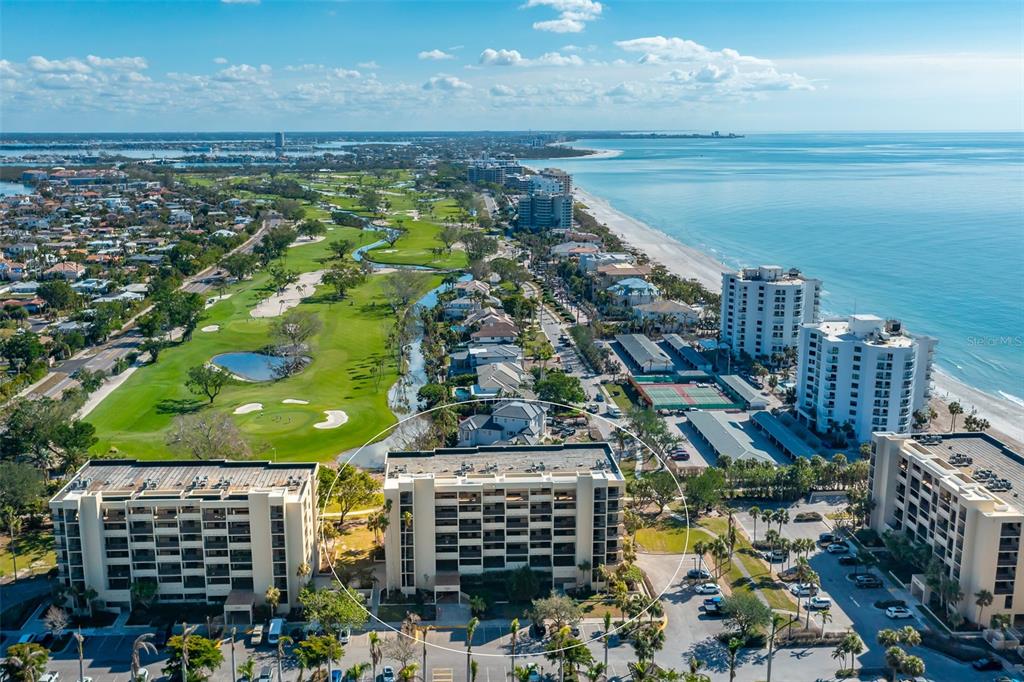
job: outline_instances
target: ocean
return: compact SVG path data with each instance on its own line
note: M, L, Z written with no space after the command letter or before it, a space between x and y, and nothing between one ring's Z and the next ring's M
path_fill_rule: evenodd
M939 370L966 384L1024 406L1024 133L811 133L807 134L754 134L742 139L700 140L674 139L586 139L573 142L573 146L621 152L616 157L555 159L549 163L572 173L577 185L609 201L613 206L688 245L703 250L730 267L777 264L823 280L822 314L870 313L903 320L907 329L939 338L936 361Z

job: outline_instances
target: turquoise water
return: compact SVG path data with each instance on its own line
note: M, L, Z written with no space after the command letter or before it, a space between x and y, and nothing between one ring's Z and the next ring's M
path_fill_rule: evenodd
M734 140L580 140L574 145L623 151L614 158L560 159L551 162L573 174L578 185L610 201L612 205L687 244L707 250L728 266L772 264L798 268L823 280L825 314L871 313L903 319L910 331L938 336L937 364L945 372L970 385L1012 399L1024 396L1024 134L917 133L913 134L762 134Z
M234 352L217 355L210 359L212 363L238 376L251 381L260 382L269 381L280 377L278 372L286 363L285 358L258 353L248 352Z

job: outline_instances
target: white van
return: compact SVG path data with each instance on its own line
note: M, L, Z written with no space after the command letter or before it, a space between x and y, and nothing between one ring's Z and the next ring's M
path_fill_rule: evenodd
M271 619L267 634L266 640L269 645L275 646L278 644L280 636L282 635L285 623L284 619L279 618Z

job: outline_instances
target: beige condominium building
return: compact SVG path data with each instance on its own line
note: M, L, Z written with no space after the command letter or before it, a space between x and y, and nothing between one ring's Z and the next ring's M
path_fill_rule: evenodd
M981 623L987 626L992 613L1010 614L1019 625L1024 618L1024 586L1015 579L1024 568L1020 549L1024 508L1016 496L1024 487L1024 457L986 434L972 433L916 436L876 433L870 472L871 493L876 505L871 513L871 527L880 534L888 530L905 532L911 540L931 546L945 573L959 582L964 595L958 606L959 613L973 622L979 618L974 594L985 589L995 597L992 605L984 609ZM927 604L932 597L923 575L914 575L910 591Z
M60 579L70 588L95 590L100 608L125 609L131 608L131 586L136 581L156 581L159 602L191 602L224 603L226 617L233 622L248 622L254 605L263 605L265 592L271 584L280 589L280 611L295 606L303 580L298 574L300 565L315 567L316 483L317 464L237 461L161 461L97 460L86 463L49 502L53 519Z
M411 593L418 589L433 591L438 598L459 596L460 576L526 567L550 575L553 589L565 589L598 583L600 565L614 565L620 562L625 483L607 442L542 446L488 446L389 453L383 493L391 503L391 517L385 539L386 588ZM589 572L578 567L590 565Z

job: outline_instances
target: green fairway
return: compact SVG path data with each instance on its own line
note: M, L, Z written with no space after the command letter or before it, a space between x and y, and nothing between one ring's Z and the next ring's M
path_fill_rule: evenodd
M281 460L326 460L347 449L361 445L396 420L387 406L387 392L398 376L393 357L385 352L387 336L394 319L381 294L382 275L373 275L364 284L350 292L347 301L334 303L323 286L299 308L317 312L323 323L322 331L309 342L313 363L299 374L279 381L259 383L235 382L224 389L211 408L202 406L183 384L188 368L205 363L221 352L258 350L269 343L270 320L252 318L248 311L270 293L265 289L267 274L261 274L228 290L231 296L208 309L200 327L219 324L218 332L196 331L192 339L161 352L158 363L139 369L88 416L101 440L92 451L103 454L115 447L122 456L153 459L171 456L164 442L174 416L183 409L193 408L232 411L245 403L263 403L263 410L233 417L259 456L276 456ZM350 228L334 228L323 242L289 249L285 267L304 273L326 267L318 259L324 257L330 240L347 238L363 244L373 241L375 235ZM350 420L336 429L315 429L312 425L325 419L324 410L344 410ZM282 404L285 399L310 401L308 405ZM431 286L440 283L439 275Z
M425 221L405 220L401 225L405 231L393 247L384 245L368 252L367 257L372 261L384 264L425 265L435 268L448 269L465 267L468 263L465 251L454 250L450 253L434 253L434 249L444 247L438 236L443 226Z

